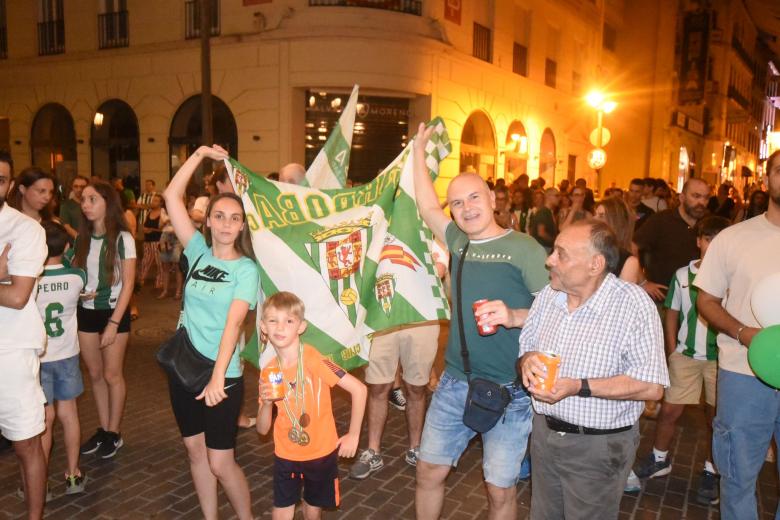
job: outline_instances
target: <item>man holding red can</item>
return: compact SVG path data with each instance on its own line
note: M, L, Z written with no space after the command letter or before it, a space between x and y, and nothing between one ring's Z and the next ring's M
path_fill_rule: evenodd
M418 519L430 520L440 518L447 475L477 432L464 424L464 406L469 388L461 350L460 329L463 333L470 362L472 382L476 377L503 386L508 393L509 401L500 420L490 429L482 433L484 477L488 494L489 516L494 519L517 519L516 486L531 427L530 398L517 380L515 369L520 332L535 294L548 284L548 275L544 265L546 252L531 236L500 227L494 220L495 199L484 180L474 173L463 173L454 178L448 186L447 197L452 220L442 210L425 162L425 147L432 131L420 125L414 144L415 163L414 186L420 215L438 239L447 244L451 257L452 299L453 310L446 356L446 366L427 412L417 466L416 511Z

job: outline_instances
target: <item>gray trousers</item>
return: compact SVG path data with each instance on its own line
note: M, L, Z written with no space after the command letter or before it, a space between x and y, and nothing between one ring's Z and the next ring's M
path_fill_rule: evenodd
M623 490L634 459L639 440L638 422L628 431L605 435L563 434L549 429L543 415L534 414L531 442L532 475L531 520L595 520L617 519Z

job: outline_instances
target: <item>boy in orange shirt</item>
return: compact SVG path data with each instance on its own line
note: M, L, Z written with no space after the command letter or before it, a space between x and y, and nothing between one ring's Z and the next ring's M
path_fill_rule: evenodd
M274 507L272 516L274 520L292 519L303 488L303 513L307 520L321 519L323 507L332 508L339 506L338 456L353 457L357 449L367 394L366 387L358 380L324 357L314 348L301 342L300 337L307 325L304 319L304 303L290 292L279 292L266 300L262 307L261 329L276 352L276 359L265 368L282 368L285 398L276 401L278 414L274 427ZM339 439L332 411L330 390L336 384L351 394L352 402L350 426L347 434ZM269 431L272 423L272 386L261 378L260 391L260 404L257 416L257 431L264 436Z

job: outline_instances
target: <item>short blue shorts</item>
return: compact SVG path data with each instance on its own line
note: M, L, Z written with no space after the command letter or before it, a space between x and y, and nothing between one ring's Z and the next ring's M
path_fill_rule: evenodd
M469 442L478 433L463 424L462 420L468 389L467 382L455 378L444 372L427 411L420 449L420 459L431 464L455 466ZM532 411L530 398L520 386L506 385L512 399L506 410L505 416L489 431L482 434L483 452L483 471L485 481L498 487L509 488L517 483L521 467L526 451L531 427Z
M82 394L84 387L79 362L79 354L71 357L55 361L41 363L40 381L47 401L47 405L52 404L56 401L64 401L74 399Z

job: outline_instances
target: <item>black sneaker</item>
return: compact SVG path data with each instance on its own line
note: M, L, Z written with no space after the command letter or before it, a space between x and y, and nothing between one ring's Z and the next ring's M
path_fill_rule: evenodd
M671 471L671 463L668 459L664 461L656 461L654 454L651 452L644 461L641 462L635 469L635 473L640 479L660 477L668 475Z
M719 482L720 476L704 469L700 477L697 492L697 502L703 505L715 505L719 503Z
M104 459L112 458L123 445L123 441L120 435L114 432L105 432L104 442L101 444L96 452L97 456Z
M404 395L403 391L400 387L392 389L389 395L389 403L397 409L401 411L404 411L406 407L407 401Z
M82 445L80 449L81 454L91 454L96 452L104 441L106 435L106 431L100 427L96 431L94 435Z

